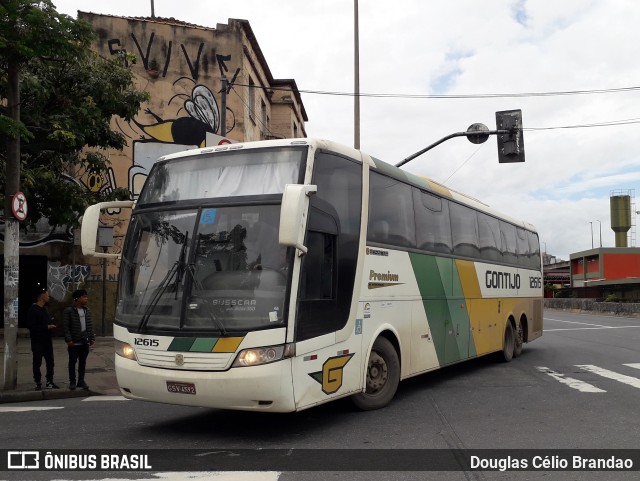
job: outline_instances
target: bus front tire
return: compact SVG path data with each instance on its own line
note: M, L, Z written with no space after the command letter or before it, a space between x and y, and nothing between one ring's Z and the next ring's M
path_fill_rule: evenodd
M503 348L501 356L501 360L505 362L510 362L513 358L516 345L515 334L511 322L507 320L505 331Z
M396 393L400 378L400 364L397 352L391 342L383 337L378 337L374 343L370 354L367 366L366 384L366 388L364 392L352 396L352 400L357 407L362 410L374 410L387 406Z

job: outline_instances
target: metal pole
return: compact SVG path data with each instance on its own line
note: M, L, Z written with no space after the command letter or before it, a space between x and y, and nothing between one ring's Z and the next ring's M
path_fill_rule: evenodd
M594 246L593 233L593 229L592 222L590 221L591 235L591 247L593 250Z
M354 0L354 149L360 149L360 97L359 74L359 28L358 5L358 0Z
M451 134L433 143L421 150L413 154L401 161L395 164L396 167L400 167L412 160L444 142L453 138L463 136L473 136L478 135L478 132L472 131L467 131L463 132L459 132ZM496 130L492 131L484 131L483 134L488 136L491 135L506 134L510 132L509 130Z
M599 230L600 244L600 248L602 248L602 225L601 221L597 220L595 221L599 222Z
M221 126L220 135L225 138L226 135L226 113L227 81L228 83L226 76L223 75L221 81L222 86L221 95Z
M151 17L154 18L155 18L154 7L154 0L151 0Z
M101 330L102 336L105 336L105 332L106 300L106 289L107 261L106 257L102 259L103 264L102 275L102 309L101 326ZM103 246L103 252L106 253L108 248Z

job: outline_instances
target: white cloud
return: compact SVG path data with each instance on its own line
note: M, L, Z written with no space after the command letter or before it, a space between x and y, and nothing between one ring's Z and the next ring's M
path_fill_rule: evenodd
M381 0L359 1L361 86L362 93L451 94L506 93L585 90L637 86L640 75L636 42L640 3L629 0L564 0L560 2L536 2L520 0L433 2L406 0L397 5ZM498 165L494 137L479 149L462 138L450 140L407 165L406 169L438 180L480 199L508 214L524 218L537 226L549 252L568 259L569 253L592 247L589 227L601 220L604 245L614 245L610 227L608 191L635 189L639 179L638 124L623 126L525 132L526 163L522 165ZM353 0L298 1L236 0L232 2L181 2L155 0L155 14L213 27L232 18L248 19L275 78L294 78L300 89L353 92ZM480 122L495 128L495 111L521 108L525 127L546 128L640 118L637 108L640 91L625 93L544 97L473 99L435 99L361 98L361 145L364 151L393 164L450 133L465 130L471 123ZM353 98L302 94L310 121L306 127L310 136L324 137L351 145L353 141ZM127 16L149 16L149 2L53 0L60 11L75 16L76 10Z

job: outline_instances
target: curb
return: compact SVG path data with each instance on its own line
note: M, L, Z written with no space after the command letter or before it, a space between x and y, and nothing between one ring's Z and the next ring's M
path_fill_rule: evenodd
M87 390L80 389L72 391L68 389L44 389L40 391L0 391L0 404L9 403L14 403L30 401L51 400L86 397L100 394Z

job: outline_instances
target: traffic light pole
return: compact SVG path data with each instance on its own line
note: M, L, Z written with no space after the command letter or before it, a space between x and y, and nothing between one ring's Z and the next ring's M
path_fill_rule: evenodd
M483 143L491 135L506 135L513 132L509 130L495 130L491 131L487 130L476 131L468 130L467 131L454 133L444 137L423 149L411 155L395 165L396 167L400 167L419 156L446 141L453 138L464 136L468 137L471 142L476 143Z

